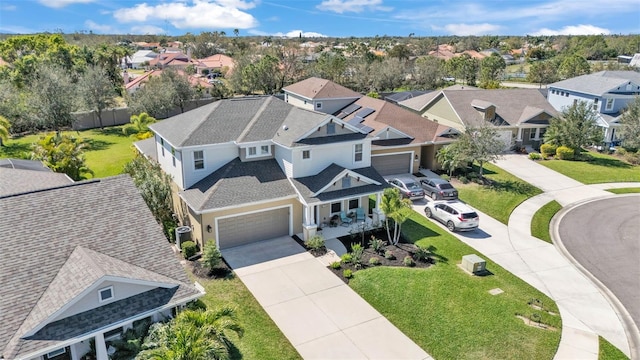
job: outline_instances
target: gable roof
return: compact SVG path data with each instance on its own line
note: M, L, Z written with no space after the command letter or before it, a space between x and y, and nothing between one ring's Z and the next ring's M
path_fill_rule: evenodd
M399 102L398 104L402 106L417 112L422 112L425 108L434 98L441 93L438 91L433 91ZM450 86L443 89L444 90L475 90L480 89L472 86L455 84Z
M234 67L234 62L233 58L223 54L216 54L205 58L197 60L197 67L216 68L221 68L226 67L230 68Z
M384 100L391 102L396 104L402 101L416 97L433 91L431 90L426 91L418 90L411 90L409 91L397 92L391 93L385 96L384 95Z
M348 98L358 98L362 96L361 94L354 91L329 80L315 77L312 77L290 85L283 88L284 91L304 97L312 100L317 99Z
M31 319L42 319L36 312L46 314L59 308L60 303L55 296L44 296L50 286L65 288L63 283L56 285L53 281L59 276L68 278L68 267L65 266L78 246L88 250L84 254L102 253L101 259L116 259L100 261L106 272L120 274L124 271L131 271L132 275L139 275L135 268L163 279L169 279L175 286L170 296L162 298L172 303L199 296L199 292L193 287L184 270L176 259L160 228L128 175L81 182L65 186L0 198L0 231L4 238L21 240L0 242L0 262L3 266L0 276L0 321L3 325L0 329L0 354L12 359L17 354L27 354L43 346L54 345L62 339L45 338L35 341L21 338L35 326ZM102 326L83 313L80 317L85 320L82 331L87 332ZM74 273L81 283L85 276L96 278L87 268ZM110 313L101 313L101 319L112 320ZM123 263L130 264L118 271L108 263L120 267ZM69 328L61 325L60 329Z
M592 95L601 96L613 89L626 84L630 81L640 86L640 73L632 71L601 71L596 73L584 75L564 80L554 83L548 85L548 88L555 88L584 93Z
M480 90L457 91L443 90L441 93L451 105L460 118L465 127L478 127L486 124L484 117L484 113L478 110L472 105L495 105L496 120L493 125L507 125L516 126L527 121L543 112L553 116L557 116L557 111L549 104L544 96L536 89L506 89L484 90Z

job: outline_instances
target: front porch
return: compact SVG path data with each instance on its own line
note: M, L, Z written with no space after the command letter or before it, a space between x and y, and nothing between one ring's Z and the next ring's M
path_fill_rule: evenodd
M320 235L327 240L358 233L365 229L367 230L382 225L380 222L376 223L372 218L367 216L364 221L354 222L346 226L340 225L334 227L328 226L321 226L316 228L315 234ZM295 234L301 239L304 239L304 233Z

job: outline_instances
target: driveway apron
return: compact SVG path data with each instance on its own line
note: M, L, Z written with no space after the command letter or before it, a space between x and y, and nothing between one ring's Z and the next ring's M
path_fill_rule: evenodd
M428 354L401 332L341 280L332 273L317 259L307 252L289 236L224 250L222 255L238 276L303 358L308 359L433 359Z

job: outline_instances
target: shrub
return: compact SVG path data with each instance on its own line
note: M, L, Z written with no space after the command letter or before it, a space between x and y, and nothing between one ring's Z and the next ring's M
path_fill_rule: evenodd
M369 242L369 247L374 251L377 253L380 253L383 249L386 244L386 242L373 236L372 236L370 241Z
M549 143L545 143L540 146L540 151L543 157L546 158L554 156L556 154L557 146Z
M364 250L364 248L358 243L352 243L351 246L352 252L351 250L352 261L354 264L359 265L362 263L362 258Z
M325 239L320 235L314 235L305 242L305 245L309 248L313 250L318 250L324 247L325 247Z
M340 269L341 267L341 262L337 261L335 261L331 263L330 266L333 269Z
M388 250L384 252L384 257L389 260L395 260L396 258L394 254L391 250Z
M412 267L416 264L415 263L411 256L405 256L403 260L403 264L408 267Z
M377 257L371 257L369 260L369 264L373 266L381 265L380 264L380 259Z
M561 160L572 160L574 157L574 150L565 146L561 146L557 148L556 152L556 156Z
M625 161L626 161L633 165L639 165L640 163L640 151L634 153L629 151L625 153L623 157Z
M532 160L541 160L543 158L541 154L540 153L532 152L533 153L529 153L528 158Z
M422 247L418 247L416 251L414 252L413 257L416 261L427 262L430 257L430 253L427 249Z
M346 253L341 256L341 262L345 264L348 264L352 262L353 261L351 253Z
M343 272L343 277L346 277L344 278L349 279L353 277L353 273L351 269L345 269Z
M218 249L214 240L208 240L205 244L203 254L203 264L207 269L212 269L218 265L222 261L222 256L220 250Z
M469 179L465 176L460 176L459 179L463 184L467 184L469 183Z
M181 244L181 248L184 256L186 260L187 259L193 256L197 253L197 248L196 244L192 241L187 241Z
M443 174L439 176L444 180L450 181L448 180L450 180L450 176L447 174Z

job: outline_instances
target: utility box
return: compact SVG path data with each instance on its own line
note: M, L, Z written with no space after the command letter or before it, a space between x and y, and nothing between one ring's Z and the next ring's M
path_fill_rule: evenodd
M462 268L467 271L474 274L484 272L486 269L486 261L478 256L474 254L469 254L471 255L466 255L462 257Z

